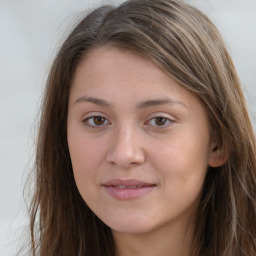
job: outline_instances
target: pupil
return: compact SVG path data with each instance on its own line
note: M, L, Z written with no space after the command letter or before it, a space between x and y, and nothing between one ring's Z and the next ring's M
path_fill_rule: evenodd
M104 124L105 118L98 116L96 117L94 117L94 122L96 125L100 125Z
M166 118L162 117L157 117L156 120L156 124L160 126L165 124L166 122Z

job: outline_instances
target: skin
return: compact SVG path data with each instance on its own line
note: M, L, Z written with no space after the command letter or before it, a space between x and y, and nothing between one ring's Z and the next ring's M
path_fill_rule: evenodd
M208 166L219 166L223 161L216 146L210 139L209 124L207 116L203 107L195 95L180 86L169 76L148 59L132 52L108 46L92 49L79 64L75 73L70 93L68 115L68 142L75 180L79 191L85 202L99 218L111 228L116 244L118 256L133 255L143 255L180 256L190 255L193 236L195 228L194 223ZM134 179L149 183L154 185L153 189L135 199L118 199L109 194L103 184L113 179L123 180ZM160 100L157 105L155 100Z

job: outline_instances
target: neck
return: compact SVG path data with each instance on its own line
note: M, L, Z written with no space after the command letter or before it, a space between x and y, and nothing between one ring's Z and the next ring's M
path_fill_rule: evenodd
M164 227L149 232L136 234L130 233L124 233L113 231L113 234L116 246L116 256L131 256L129 255L138 256L190 256L193 254L191 253L194 234L194 224L190 224L185 230L181 229L179 225L175 225L172 229L167 225Z

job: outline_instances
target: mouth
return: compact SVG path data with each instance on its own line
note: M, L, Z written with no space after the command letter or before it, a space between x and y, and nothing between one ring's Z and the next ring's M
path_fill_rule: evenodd
M114 185L109 187L112 187L122 189L133 189L145 187L149 187L152 185Z
M153 190L156 186L156 184L150 183L145 182L137 180L126 180L114 179L116 180L111 180L107 182L102 185L108 193L111 196L116 199L121 200L130 200L137 199L143 196L144 196Z

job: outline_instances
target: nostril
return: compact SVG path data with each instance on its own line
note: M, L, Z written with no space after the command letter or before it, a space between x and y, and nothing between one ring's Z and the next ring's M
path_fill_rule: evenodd
M135 136L131 136L131 132L127 133L127 131L121 133L114 138L113 139L113 143L111 147L110 147L106 157L107 161L112 165L116 165L123 168L127 168L138 165L144 162L145 158L143 149L139 143L138 140L135 140Z

